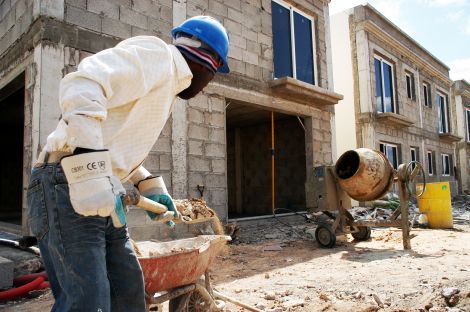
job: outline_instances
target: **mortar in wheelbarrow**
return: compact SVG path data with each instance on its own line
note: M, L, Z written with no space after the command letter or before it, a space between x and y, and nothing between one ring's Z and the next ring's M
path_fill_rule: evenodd
M144 276L146 293L151 294L194 283L201 277L208 268L214 259L222 250L231 237L222 235L202 235L197 237L166 242L149 241L137 242L138 249L142 255L139 259Z

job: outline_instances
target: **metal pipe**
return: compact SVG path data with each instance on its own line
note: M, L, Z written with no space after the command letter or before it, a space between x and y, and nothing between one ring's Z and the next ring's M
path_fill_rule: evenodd
M274 216L275 212L275 160L274 156L275 154L274 129L274 113L272 110L271 115L271 149L272 153L271 158L271 169L272 179L271 183L272 193L272 213Z

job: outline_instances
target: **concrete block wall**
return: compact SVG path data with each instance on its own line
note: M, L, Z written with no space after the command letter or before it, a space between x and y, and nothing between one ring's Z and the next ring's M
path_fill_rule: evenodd
M155 35L168 42L172 41L170 33L172 26L172 0L120 0L116 1L112 0L65 0L65 14L64 21L92 31L120 38L126 38L139 35Z
M0 56L16 41L27 31L33 20L33 1L25 0L0 0Z
M203 93L188 101L187 112L188 129L187 138L187 151L188 175L187 182L188 196L199 198L200 194L196 185L204 185L204 198L213 209L219 214L222 219L225 219L227 210L227 191L226 168L226 149L225 126L225 100L220 97Z
M229 52L229 62L232 73L260 81L267 81L273 79L273 58L272 33L271 0L254 1L239 0L221 1L215 0L187 0L187 17L203 14L214 16L224 25L229 33L231 44ZM328 83L324 10L323 1L316 0L312 1L287 1L306 15L314 18L316 42L316 57L319 85L323 88L328 89Z

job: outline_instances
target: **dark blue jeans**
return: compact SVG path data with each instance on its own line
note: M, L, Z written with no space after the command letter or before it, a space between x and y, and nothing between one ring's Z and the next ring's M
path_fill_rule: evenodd
M102 217L96 216L87 217L77 214L70 203L67 180L59 164L49 164L42 167L33 169L27 194L28 204L28 220L33 235L37 237L41 253L51 286L55 301L52 311L92 311L97 312L120 311L145 311L145 297L142 271L128 236L127 226L120 228L114 228L110 217Z

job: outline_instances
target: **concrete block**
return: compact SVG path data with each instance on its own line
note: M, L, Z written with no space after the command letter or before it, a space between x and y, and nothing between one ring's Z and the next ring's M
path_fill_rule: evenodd
M225 112L225 101L221 98L216 97L212 97L210 98L209 99L209 111Z
M231 46L229 50L228 56L229 58L241 61L243 60L243 49L235 46ZM232 64L233 63L229 62L230 68L232 71Z
M2 0L4 1L0 2L0 20L3 20L7 14L8 13L9 13L11 7L11 3L10 0Z
M206 110L208 109L208 97L203 94L199 93L196 97L193 98L188 101L189 106L190 106L203 109Z
M252 30L251 29L244 26L242 28L242 37L243 37L249 40L253 41L257 41L258 35L258 33Z
M16 19L18 19L24 14L26 10L28 5L26 1L27 0L18 0L15 4L15 13Z
M171 21L173 17L173 12L171 7L164 6L160 6L160 18L163 20L167 21Z
M59 20L63 20L64 19L64 15L65 7L64 1L50 0L41 0L40 3L40 9L41 15L44 15L49 16L55 18Z
M193 155L202 156L203 154L203 142L201 141L189 140L188 143L188 153L189 155Z
M212 161L211 159L211 164L212 172L217 173L225 173L226 167L226 160L224 159L213 159Z
M224 129L219 129L211 128L209 134L209 140L213 142L217 142L223 144L225 144L225 138L226 134Z
M259 64L258 59L258 54L251 52L247 51L243 51L243 61L244 61L250 64L257 65Z
M160 155L160 170L171 170L171 164L172 162L171 155L167 154L164 154Z
M149 29L153 33L159 37L166 42L171 42L171 35L170 37L171 29L171 24L167 21L166 21L159 19L155 19L152 17L148 17Z
M211 203L214 205L225 205L227 202L227 192L225 189L221 188L222 189L214 189L210 190L211 198Z
M162 137L160 137L155 144L152 150L158 152L162 152L171 153L171 145L170 138Z
M193 3L188 3L187 6L187 16L190 17L201 15L203 15L205 11L204 9L199 6L198 6Z
M154 0L133 0L132 2L132 6L133 10L151 17L158 19L160 15L159 9L161 4Z
M188 165L189 171L194 172L209 172L210 170L210 161L199 157L192 156L188 156Z
M66 7L70 5L73 6L84 9L86 9L86 0L65 0Z
M242 61L241 60L242 56L240 56L240 60L231 58L229 62L231 72L236 72L241 74L245 74L246 70L245 66L246 64Z
M142 226L146 224L146 220L147 216L146 212L142 209L135 207L131 206L128 211L126 216L127 222L128 227L131 227Z
M224 25L227 30L230 34L234 34L241 35L242 33L242 25L238 22L233 21L229 19L224 19Z
M224 188L227 186L227 182L225 174L210 174L205 177L205 183L204 185L208 188Z
M152 31L148 29L144 29L139 27L133 26L131 26L131 35L134 36L151 35L153 35Z
M227 17L227 7L225 4L225 0L224 3L223 3L213 0L209 0L209 11L217 14L224 17Z
M4 258L0 256L0 289L6 289L12 287L13 283L14 273L14 262L8 259Z
M211 113L206 113L205 116L205 123L210 125L213 126L223 128L225 125L225 115L221 113L217 113L213 112Z
M195 4L193 5L195 5L202 8L203 9L207 9L209 4L208 5L209 1L207 0L193 0L190 2Z
M132 34L131 30L132 26L124 23L118 20L113 19L105 17L102 20L102 31L105 35L106 34L121 38L127 38L131 36Z
M209 144L205 144L205 155L208 157L225 157L226 151L225 145L221 144L207 143Z
M260 44L255 41L249 40L247 40L246 43L246 50L250 52L252 52L259 55L261 52L261 48Z
M241 10L241 1L239 0L224 0L223 3L227 6L233 8L237 10Z
M72 6L68 6L65 18L66 22L89 29L99 32L101 32L101 17L97 14Z
M204 123L204 115L202 111L190 107L189 106L187 110L188 116L188 120L189 122L198 123Z
M145 168L151 172L155 172L159 170L159 155L158 155L154 153L150 153L145 160L143 165L144 165Z
M160 235L160 228L157 226L151 226L147 225L145 226L131 226L127 229L129 230L130 238L136 241L140 241L153 239L157 239Z
M201 126L195 124L191 124L189 125L188 134L188 138L195 139L203 140L207 140L209 136L209 130L207 127Z
M9 11L1 21L0 24L0 37L2 37L15 25L16 19L15 10L13 9Z
M87 7L88 11L113 19L118 20L119 18L119 7L115 2L104 0L88 0L87 3Z
M130 25L139 27L143 29L148 29L148 23L147 16L144 15L129 8L121 6L120 9L120 20Z
M233 8L228 8L228 18L234 21L242 21L243 19L243 14L239 10L231 9ZM233 37L230 37L231 41L233 40Z
M204 185L204 177L201 173L197 173L191 172L189 173L188 174L188 187L191 189L196 189L197 187L197 185Z

